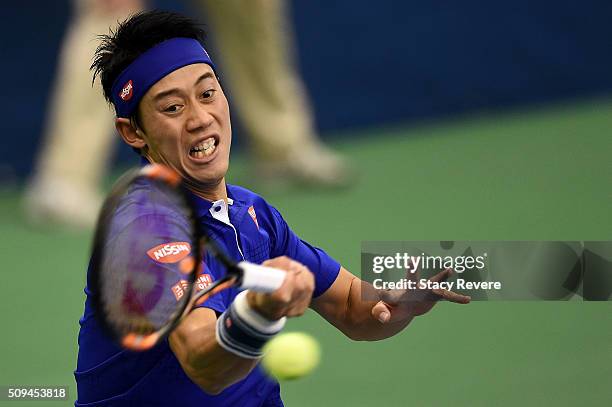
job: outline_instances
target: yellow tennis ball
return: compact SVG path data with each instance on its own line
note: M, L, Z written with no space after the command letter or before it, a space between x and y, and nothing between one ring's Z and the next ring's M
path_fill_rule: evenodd
M262 364L268 373L280 380L291 380L300 378L310 373L319 364L321 352L319 344L313 337L305 333L298 332L282 333L275 337L264 346L264 356L262 360Z

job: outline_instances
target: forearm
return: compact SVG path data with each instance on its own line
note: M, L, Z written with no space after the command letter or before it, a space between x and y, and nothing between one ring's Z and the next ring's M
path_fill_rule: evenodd
M202 308L193 311L173 333L170 337L170 345L185 372L192 381L198 385L206 392L210 394L217 394L232 384L242 380L256 365L259 359L249 359L240 357L226 350L219 345L216 339L216 320L213 310ZM201 318L197 313L212 313L212 318Z

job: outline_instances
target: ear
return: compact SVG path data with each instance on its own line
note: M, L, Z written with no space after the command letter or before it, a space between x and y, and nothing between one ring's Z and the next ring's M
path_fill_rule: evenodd
M131 120L127 118L115 118L115 126L119 134L125 142L127 144L132 147L139 149L144 148L147 144L143 137L143 132L132 124Z

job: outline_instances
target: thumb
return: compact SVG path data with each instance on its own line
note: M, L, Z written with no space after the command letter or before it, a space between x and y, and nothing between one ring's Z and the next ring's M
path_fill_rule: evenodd
M383 301L379 301L372 309L371 312L372 316L377 320L382 323L386 323L390 320L391 316L391 311L389 307Z

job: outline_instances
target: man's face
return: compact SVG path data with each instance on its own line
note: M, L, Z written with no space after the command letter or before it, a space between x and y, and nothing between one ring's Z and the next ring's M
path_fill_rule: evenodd
M169 74L149 89L139 104L139 111L147 145L147 154L153 162L163 163L173 168L186 178L190 178L205 185L216 185L223 179L228 169L231 140L231 127L228 102L211 67L206 64L200 63L186 66Z

